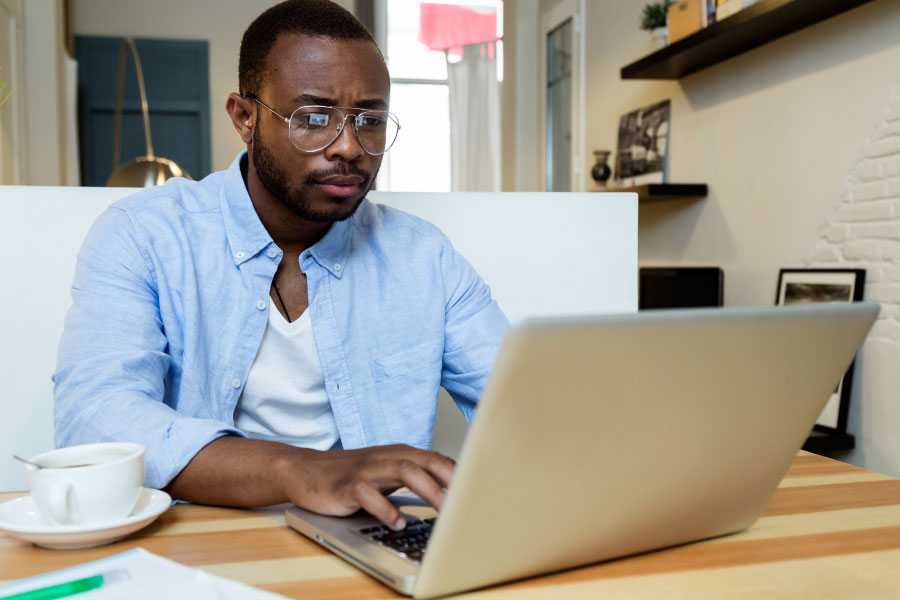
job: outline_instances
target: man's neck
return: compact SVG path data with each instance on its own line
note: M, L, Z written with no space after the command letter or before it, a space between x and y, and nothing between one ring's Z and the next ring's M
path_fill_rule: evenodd
M251 167L249 155L245 155L240 165L245 185L257 215L273 240L287 255L298 255L321 239L328 231L332 224L311 221L300 218L281 201L273 196L260 180L255 170Z

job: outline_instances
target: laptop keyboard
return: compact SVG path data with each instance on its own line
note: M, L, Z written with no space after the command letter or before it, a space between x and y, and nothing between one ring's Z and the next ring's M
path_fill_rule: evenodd
M402 531L394 531L385 526L373 526L360 529L359 533L375 542L380 544L409 559L417 562L421 561L436 518L430 518L421 520L407 515L407 525Z

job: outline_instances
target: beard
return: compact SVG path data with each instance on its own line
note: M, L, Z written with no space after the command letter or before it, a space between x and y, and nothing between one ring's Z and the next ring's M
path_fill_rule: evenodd
M260 181L273 197L282 203L300 218L309 221L323 223L331 223L348 219L353 215L366 197L366 192L350 205L335 202L329 210L318 210L312 206L302 188L298 189L291 186L283 170L278 167L276 159L266 146L259 141L255 128L251 152L256 172ZM342 162L336 168L326 172L314 172L307 177L307 183L312 183L312 178L330 175L359 175L370 181L370 175Z

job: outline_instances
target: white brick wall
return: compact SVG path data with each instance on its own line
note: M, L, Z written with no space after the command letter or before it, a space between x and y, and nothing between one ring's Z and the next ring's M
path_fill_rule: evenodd
M873 330L871 338L878 338L897 346L898 369L900 366L900 306L900 82L898 82L875 133L863 147L859 162L845 180L845 193L827 223L823 225L818 242L808 262L812 266L840 268L865 268L867 272L866 299L884 304L893 310L887 311Z
M900 372L900 82L898 80L873 135L864 143L858 162L845 179L844 193L820 231L820 236L807 262L808 266L832 268L865 268L868 273L864 299L882 304L882 311L859 358L850 415L850 430L857 435L857 448L848 458L852 462L900 477L900 391L895 373Z

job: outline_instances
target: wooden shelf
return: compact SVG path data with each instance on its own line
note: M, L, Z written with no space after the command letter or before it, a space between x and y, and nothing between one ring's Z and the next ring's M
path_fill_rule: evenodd
M621 79L678 79L731 58L799 30L867 3L872 0L761 0L755 4L622 68Z
M855 447L855 438L852 434L840 433L832 433L814 430L803 445L803 450L819 454L825 455L837 452L845 452L851 450Z
M680 184L664 183L662 184L649 184L631 187L619 188L609 188L603 191L614 192L632 192L638 194L640 202L650 202L685 199L699 199L708 196L708 188L707 184Z

